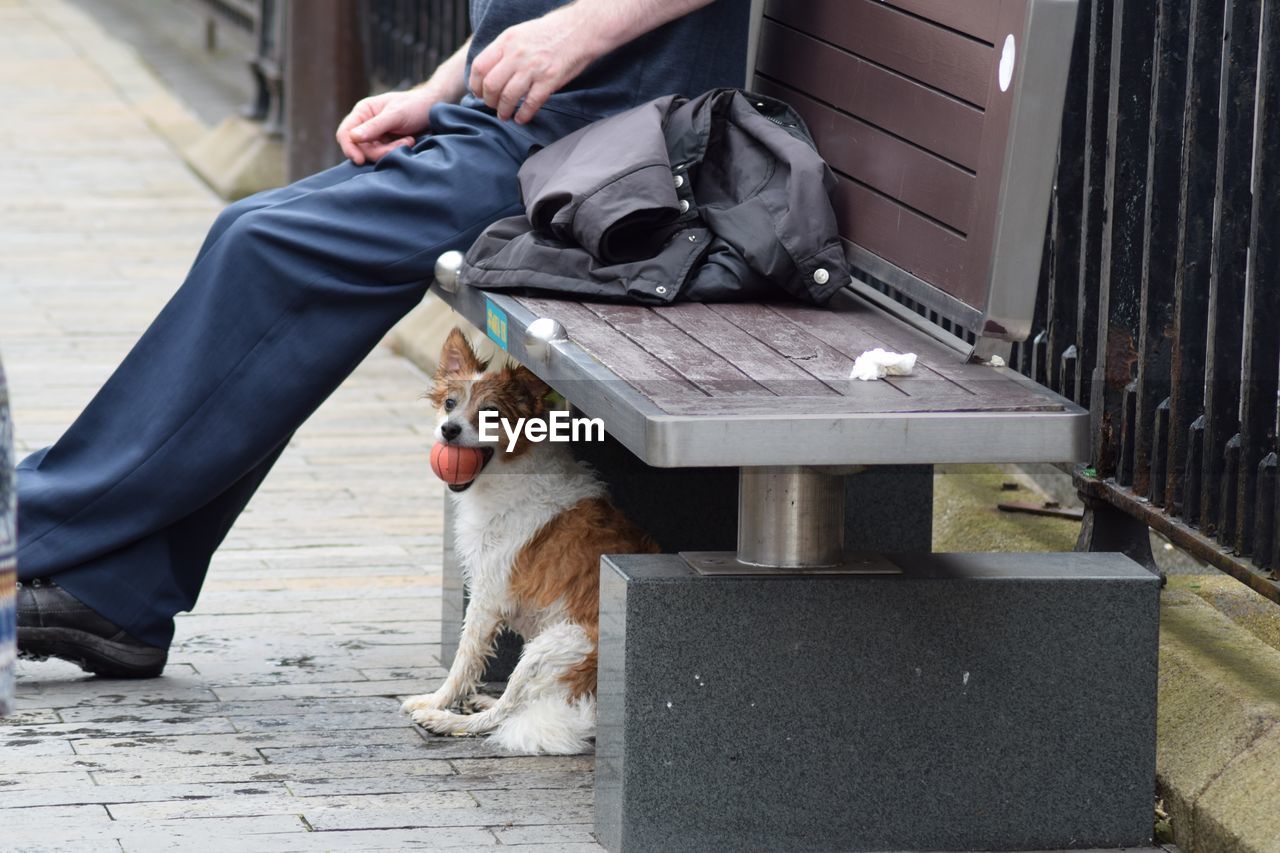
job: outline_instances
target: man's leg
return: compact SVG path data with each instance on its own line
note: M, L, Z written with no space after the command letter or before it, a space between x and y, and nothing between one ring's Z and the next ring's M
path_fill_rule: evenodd
M439 252L465 248L489 222L520 210L515 174L533 141L477 111L448 107L433 112L434 135L367 168L340 167L311 183L238 205L220 219L183 285L106 385L57 444L25 461L19 469L19 572L23 579L55 577L58 584L133 637L161 648L172 638L172 615L193 605L210 555L294 429L320 404L396 321L421 298Z

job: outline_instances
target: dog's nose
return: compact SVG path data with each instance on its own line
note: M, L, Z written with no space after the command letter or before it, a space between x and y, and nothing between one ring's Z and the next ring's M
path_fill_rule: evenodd
M462 433L462 428L454 422L450 421L441 426L441 434L446 441L451 441L457 438Z

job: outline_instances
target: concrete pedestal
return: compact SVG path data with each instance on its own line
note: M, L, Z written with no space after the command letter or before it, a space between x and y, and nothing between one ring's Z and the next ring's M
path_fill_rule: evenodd
M1020 850L1138 846L1151 841L1159 580L1122 555L1068 554L915 555L893 559L901 575L698 577L678 555L607 558L603 567L596 786L596 833L612 851L823 850Z

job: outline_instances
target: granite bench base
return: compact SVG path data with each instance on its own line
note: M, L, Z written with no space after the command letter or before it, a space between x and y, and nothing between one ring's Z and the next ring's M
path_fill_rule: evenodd
M824 850L1029 850L1148 846L1152 833L1159 580L1120 554L931 554L891 557L901 574L743 577L700 577L675 555L605 558L603 570L595 814L597 837L611 851Z

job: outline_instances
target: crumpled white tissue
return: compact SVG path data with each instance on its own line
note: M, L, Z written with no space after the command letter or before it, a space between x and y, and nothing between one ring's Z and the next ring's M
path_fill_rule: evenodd
M888 375L899 376L911 375L917 358L915 353L898 354L877 348L857 356L849 378L867 381L881 379Z

